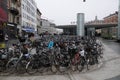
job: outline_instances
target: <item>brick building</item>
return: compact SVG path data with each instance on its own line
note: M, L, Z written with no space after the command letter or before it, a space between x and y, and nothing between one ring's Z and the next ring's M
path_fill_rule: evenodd
M103 28L102 31L102 37L107 38L116 38L117 36L116 37L117 31L117 27L115 26L108 28ZM111 14L108 16L103 18L104 23L118 23L118 12L116 11L115 13Z

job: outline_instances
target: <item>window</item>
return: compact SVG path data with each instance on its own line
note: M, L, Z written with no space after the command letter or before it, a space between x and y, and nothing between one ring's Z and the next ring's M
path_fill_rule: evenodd
M22 17L24 17L24 13L22 13Z
M42 25L42 20L40 23L41 27Z
M17 17L17 24L19 24L19 17Z
M22 21L24 27L26 24L23 20L23 23Z
M22 8L24 9L24 4L22 4Z

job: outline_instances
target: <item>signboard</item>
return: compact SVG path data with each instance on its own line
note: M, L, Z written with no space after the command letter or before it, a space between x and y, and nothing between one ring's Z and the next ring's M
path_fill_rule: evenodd
M34 33L35 31L35 29L31 27L25 26L27 27L23 27L22 30L25 30L23 31Z

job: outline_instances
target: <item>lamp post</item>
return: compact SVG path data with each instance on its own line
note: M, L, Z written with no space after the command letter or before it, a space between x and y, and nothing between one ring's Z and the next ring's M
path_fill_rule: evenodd
M83 0L84 3L86 0Z

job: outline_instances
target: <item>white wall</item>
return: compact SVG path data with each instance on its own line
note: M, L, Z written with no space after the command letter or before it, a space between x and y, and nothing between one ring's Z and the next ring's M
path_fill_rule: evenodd
M37 31L37 6L34 0L21 0L21 12L22 24L20 25L25 26L27 26L35 28L35 31Z
M52 34L55 33L56 33L56 29L55 28L54 29L55 25L52 25L54 24L49 21L45 19L41 19L42 24L41 27L41 31L40 32L42 33L46 31L47 31Z

